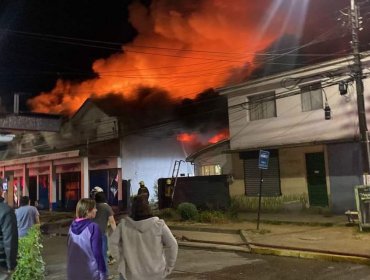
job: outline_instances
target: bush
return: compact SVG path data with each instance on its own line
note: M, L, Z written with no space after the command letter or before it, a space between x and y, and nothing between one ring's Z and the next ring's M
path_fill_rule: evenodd
M44 275L45 269L45 264L42 258L41 251L42 247L41 240L41 233L37 224L30 229L25 237L19 239L18 257L17 261L18 261L16 269L12 276L12 280L24 280L28 279L37 280L41 280L45 279Z
M199 213L199 222L206 223L225 223L226 221L226 219L225 214L219 211L204 211Z
M180 214L181 219L186 220L196 220L198 216L198 212L197 208L194 204L186 202L179 204L177 209L179 214Z
M169 208L166 208L159 210L158 214L156 215L162 219L177 219L179 218L178 214L175 209Z

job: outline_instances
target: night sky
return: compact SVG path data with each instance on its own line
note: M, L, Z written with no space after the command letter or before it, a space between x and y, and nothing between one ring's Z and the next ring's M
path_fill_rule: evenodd
M121 0L117 1L67 0L42 1L38 0L0 1L0 94L3 104L12 110L12 95L16 92L21 93L21 109L50 113L61 113L70 115L89 97L104 98L113 96L140 103L142 94L147 97L152 92L162 100L179 104L188 104L202 91L201 99L208 96L214 98L209 89L247 80L251 76L256 77L342 56L351 52L349 28L340 26L343 21L338 21L339 10L349 6L350 0L263 0L259 1L241 0L220 1L212 0L179 0L137 1ZM364 30L361 34L362 50L368 50L370 39L366 12L370 12L370 3L363 1ZM178 115L184 114L187 109L176 108Z
M107 42L125 43L130 41L136 36L137 32L128 21L128 11L127 7L131 1L122 0L105 2L101 1L80 0L76 1L68 0L43 1L33 0L29 1L25 0L15 1L0 1L0 26L1 30L0 49L1 60L0 65L0 93L6 103L12 102L12 93L21 92L23 101L43 91L50 91L58 78L79 81L94 77L94 73L90 67L96 59L108 57L121 49L115 45L112 49L100 48L98 43L89 44L85 47L83 42L71 43L62 37L77 38ZM46 35L53 35L58 36L54 38Z

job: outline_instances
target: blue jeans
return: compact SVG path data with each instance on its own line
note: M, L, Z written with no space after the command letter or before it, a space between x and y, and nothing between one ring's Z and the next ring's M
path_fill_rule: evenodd
M109 275L108 264L108 257L107 253L108 249L108 239L106 234L103 234L102 239L102 252L106 268L106 274Z

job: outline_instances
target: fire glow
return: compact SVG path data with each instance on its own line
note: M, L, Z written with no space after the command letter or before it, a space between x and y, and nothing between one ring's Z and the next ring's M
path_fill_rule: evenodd
M202 144L200 145L209 144L214 144L229 138L229 133L228 129L223 129L215 135L208 139L204 139L204 135L196 133L181 133L177 135L177 139L179 142L191 144Z
M195 133L181 133L177 135L177 139L179 142L190 143L197 141L198 141L198 137L199 138L197 134Z
M86 80L78 83L66 80L59 79L54 88L49 92L44 92L29 101L32 110L37 112L52 113L73 114L88 97L100 97L112 93L119 94L127 98L135 96L137 89L143 86L164 89L175 99L184 98L191 98L206 88L220 87L226 84L238 82L246 78L254 67L253 63L256 53L268 47L281 33L280 27L284 17L278 14L271 20L268 27L263 26L263 15L270 2L264 0L260 1L236 0L231 2L210 0L196 1L173 1L159 0L152 3L149 11L137 1L130 6L130 21L139 33L133 42L122 46L122 51L104 59L96 60L92 66L93 71L97 74L97 78Z
M228 129L225 129L221 131L217 134L208 140L209 143L213 144L217 143L221 141L229 138L229 133Z

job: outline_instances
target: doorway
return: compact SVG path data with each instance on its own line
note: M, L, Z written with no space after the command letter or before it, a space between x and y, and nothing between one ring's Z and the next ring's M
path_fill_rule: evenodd
M308 188L308 194L309 198L310 206L315 206L328 207L328 197L326 179L324 153L320 152L318 153L309 153L305 155L306 163L306 172Z
M30 202L32 206L35 206L35 201L37 201L37 177L35 176L30 176L29 179L28 184L29 190L29 194Z

